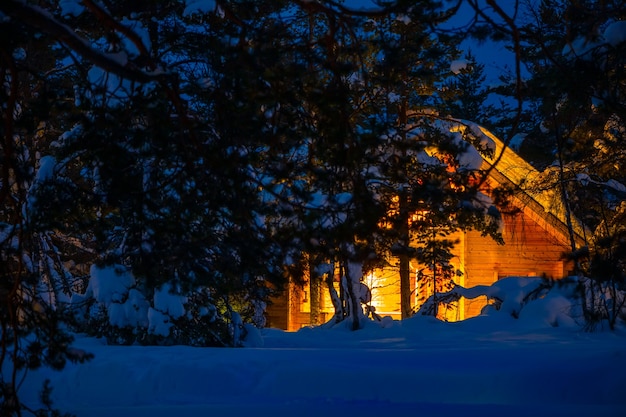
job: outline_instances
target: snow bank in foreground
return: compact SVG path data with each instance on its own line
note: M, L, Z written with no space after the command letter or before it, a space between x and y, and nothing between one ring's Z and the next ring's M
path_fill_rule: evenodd
M626 415L626 372L626 334L622 328L612 332L585 333L577 326L553 326L554 320L564 320L560 314L572 304L565 285L546 293L539 279L512 278L481 289L500 299L501 309L463 322L445 323L428 316L417 316L403 321L369 322L360 331L349 331L346 326L306 328L294 333L271 329L253 332L255 348L195 348L187 346L107 346L103 340L78 336L75 346L96 354L92 361L83 365L70 365L60 373L45 369L29 374L20 392L21 399L32 407L38 403L38 393L45 379L52 380L54 407L81 416L151 417L184 415L188 417L214 415L243 416L382 416L406 415L445 416L557 416Z
M333 329L313 328L291 333L270 329L263 331L266 346L261 349L117 346L105 346L99 340L82 338L76 344L94 353L96 358L86 365L72 365L62 372L41 371L30 375L22 394L24 400L36 401L38 387L45 377L52 379L55 406L80 416L150 417L184 415L279 416L296 414L300 416L343 415L376 416L401 414L451 416L455 415L552 416L626 415L626 398L622 395L626 384L626 336L621 333L581 333L562 328L529 331L516 328L487 330L484 319L457 323L442 323L427 317L417 317L384 329L373 325L356 332Z

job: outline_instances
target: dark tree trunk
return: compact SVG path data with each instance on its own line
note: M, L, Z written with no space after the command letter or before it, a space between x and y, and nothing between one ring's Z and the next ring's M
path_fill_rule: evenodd
M317 325L321 324L321 308L322 286L322 282L321 278L315 271L315 265L311 262L309 266L310 274L309 284L310 304L310 325Z
M410 317L412 312L411 299L411 287L408 249L410 244L409 240L408 219L408 203L406 194L402 193L399 197L399 208L402 226L400 231L401 237L401 252L398 256L399 261L400 285L400 296L401 318L404 319Z

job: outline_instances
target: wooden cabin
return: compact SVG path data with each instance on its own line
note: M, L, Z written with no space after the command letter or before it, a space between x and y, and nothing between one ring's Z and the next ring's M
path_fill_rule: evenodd
M491 238L482 236L477 231L459 232L454 236L460 243L454 248L455 256L451 263L463 274L454 279L457 284L466 287L491 284L502 278L510 276L542 276L557 279L568 275L573 267L562 255L571 250L571 239L565 219L564 210L558 205L560 200L552 193L546 191L532 195L526 192L517 193L510 203L520 211L515 214L503 216L502 233L505 245L499 245ZM268 326L294 331L306 326L321 324L329 320L335 312L326 287L319 282L309 283L303 286L291 284L282 296L274 300L267 312ZM518 185L539 175L535 169L488 131L481 129L495 144L494 158L483 157L483 169L491 168L488 180L492 188L501 185ZM363 281L372 291L371 303L379 316L389 316L395 319L401 319L399 268L395 259L391 259L389 268L375 270L363 277ZM461 320L478 315L487 302L485 296L473 300L461 299L453 306L440 314L440 318L451 321ZM420 266L413 260L410 265L412 296L412 307L418 306L419 295L416 289ZM315 312L311 310L311 298L317 298L317 302L313 303ZM573 236L581 246L581 239L577 234ZM336 289L340 280L335 276Z

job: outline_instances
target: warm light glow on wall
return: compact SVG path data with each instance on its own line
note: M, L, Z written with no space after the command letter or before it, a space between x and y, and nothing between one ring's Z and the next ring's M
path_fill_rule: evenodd
M363 283L369 288L372 293L372 297L370 302L368 304L374 307L378 310L380 306L379 302L375 296L375 291L372 290L376 289L380 284L380 280L377 276L374 271L370 271L367 275L363 277Z
M425 221L427 217L428 211L426 210L419 210L411 215L410 219L410 223L420 221Z

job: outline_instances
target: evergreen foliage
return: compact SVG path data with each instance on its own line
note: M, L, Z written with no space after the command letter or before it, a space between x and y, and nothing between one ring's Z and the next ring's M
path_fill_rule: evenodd
M498 26L498 31L506 35L516 52L518 63L528 71L527 81L509 85L508 91L515 91L520 100L518 124L527 134L519 152L543 172L537 181L525 185L529 193L551 193L555 196L554 207L561 207L570 233L571 258L577 265L576 273L591 280L581 287L581 298L587 301L586 315L592 327L599 321L608 319L613 328L626 305L621 294L626 286L623 252L625 190L624 159L626 153L624 137L625 128L624 51L626 44L624 23L626 8L622 1L568 1L544 0L529 7L518 20Z
M626 93L624 89L624 54L626 43L620 28L626 15L626 7L620 2L598 2L592 1L557 3L545 0L536 10L536 18L528 25L528 33L544 48L528 54L532 77L529 83L529 96L541 104L537 107L541 122L532 135L535 141L548 144L553 160L544 172L547 183L556 181L561 191L561 197L576 226L584 230L584 245L588 246L589 258L578 258L580 272L591 278L589 290L593 293L605 294L601 318L607 318L613 328L624 305L618 293L626 288L623 250L625 185L624 166L626 153L624 136L626 115L624 108ZM596 315L593 303L589 307L589 318ZM579 245L572 245L572 250L579 254ZM551 91L551 95L546 97L545 90Z
M68 348L71 339L66 326L107 338L110 343L190 344L200 346L238 346L248 324L263 325L263 308L288 280L302 278L307 268L326 281L336 304L335 320L356 329L362 326L363 272L397 258L402 280L408 279L408 260L415 259L423 266L419 285L430 286L435 300L429 314L437 315L437 293L450 291L455 271L450 262L456 231L474 229L499 241L499 213L486 194L481 155L494 151L469 121L478 121L509 136L539 120L521 151L550 150L550 159L534 161L547 165L556 159L554 173L571 216L583 221L592 253L586 271L605 291L620 291L624 283L624 79L624 42L597 44L595 36L625 15L621 2L544 2L523 28L523 42L517 44L532 75L522 92L520 82L500 88L499 93L524 93L529 100L518 115L498 115L487 99L493 91L483 86L483 68L468 55L466 67L455 73L449 64L459 58L459 38L436 29L458 10L442 1L385 1L375 10L353 10L336 1L219 1L209 10L196 10L186 1L127 2L122 0L70 2L27 2L7 0L0 3L0 31L12 35L1 39L2 146L0 196L1 315L2 335L2 403L7 415L19 415L22 409L15 388L18 374L4 371L9 368L62 367L66 360L85 361L89 355ZM587 33L589 50L574 48ZM510 27L493 33L506 37L518 33ZM332 284L336 270L342 279L337 292ZM608 304L614 319L622 306Z

